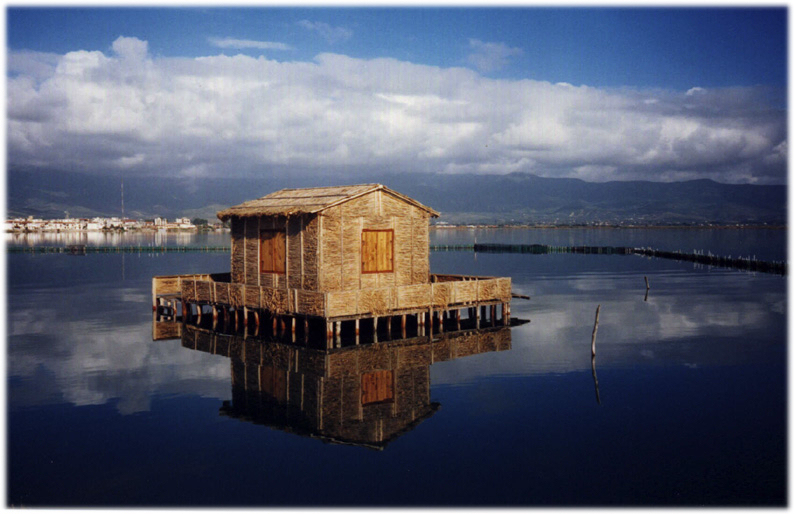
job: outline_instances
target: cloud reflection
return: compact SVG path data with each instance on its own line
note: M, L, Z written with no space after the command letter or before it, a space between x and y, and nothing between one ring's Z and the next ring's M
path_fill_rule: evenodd
M150 410L151 399L157 395L188 394L224 399L228 397L229 362L215 356L180 350L179 341L151 341L150 297L141 289L88 287L63 294L42 295L40 290L36 297L46 296L49 300L40 303L58 306L41 308L34 307L30 298L15 298L9 304L18 304L8 315L7 371L9 380L9 404L11 408L65 402L78 406L104 404L112 401L121 415Z
M647 302L643 301L645 289L632 286L642 283L642 276L638 274L573 275L557 280L514 284L524 287L533 300L528 302L514 301L513 316L531 319L531 323L513 329L513 348L509 356L483 355L452 368L435 367L433 379L437 383L454 383L473 380L488 374L519 375L546 374L590 371L590 345L596 306L601 305L597 343L598 369L646 365L699 367L733 365L767 357L770 345L786 346L786 278L729 271L707 273L662 274L649 276L652 285Z
M512 315L532 322L512 329L512 351L477 355L459 361L439 363L432 367L434 385L460 384L492 376L550 374L576 372L591 373L590 342L596 305L602 305L597 342L598 368L601 385L608 383L604 370L638 366L682 366L696 371L702 367L740 364L778 354L768 350L778 345L784 358L786 335L786 277L728 271L682 270L581 273L561 271L559 275L540 278L529 273L513 273L514 289L531 296L531 301L514 300ZM117 277L79 281L77 268L70 262L65 273L40 286L33 276L12 284L9 299L7 363L10 408L66 402L77 406L112 403L122 415L149 410L153 398L164 395L198 395L227 400L229 394L229 364L225 358L181 349L179 341L152 341L149 290L150 267L137 271L147 277L128 277L126 282L119 282ZM643 276L647 272L652 286L646 303Z

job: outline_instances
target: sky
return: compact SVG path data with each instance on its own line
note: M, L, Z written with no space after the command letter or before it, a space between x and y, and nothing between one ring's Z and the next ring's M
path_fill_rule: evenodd
M15 7L7 8L7 168L110 174L203 177L341 174L357 181L374 172L499 173L523 172L550 177L573 177L590 181L631 180L669 181L708 178L727 183L783 184L787 179L787 8L746 8L450 7L328 7L219 8Z

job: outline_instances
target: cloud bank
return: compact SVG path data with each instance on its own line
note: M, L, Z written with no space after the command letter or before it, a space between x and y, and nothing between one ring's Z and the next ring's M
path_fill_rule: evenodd
M519 171L592 180L646 179L663 181L709 177L722 182L782 183L786 180L787 145L785 95L762 87L711 89L695 86L687 92L627 89L617 90L531 80L492 79L466 68L441 68L387 58L361 59L324 52L309 62L284 62L242 55L189 58L152 57L145 42L133 37L119 37L109 53L83 50L57 55L24 51L8 53L7 134L9 167L35 167L101 173L117 172L195 177L283 173L323 174L331 172L362 176L369 172L507 173ZM472 48L487 57L479 67L499 65L517 50L478 42ZM230 48L258 42L221 42Z

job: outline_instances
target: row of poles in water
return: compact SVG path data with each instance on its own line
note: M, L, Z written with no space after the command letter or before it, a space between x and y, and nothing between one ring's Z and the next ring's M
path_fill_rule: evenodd
M533 244L529 245L517 244L469 244L465 245L430 245L430 251L469 251L483 253L551 254L560 253L609 255L636 255L697 263L712 266L770 273L783 275L787 274L787 263L783 261L769 261L759 260L754 257L727 257L714 255L709 252L695 251L691 253L679 251L668 251L649 248L602 246L556 246ZM66 246L7 246L8 253L61 253L77 255L84 255L90 253L143 253L148 254L202 252L230 252L230 246L105 246L70 245Z

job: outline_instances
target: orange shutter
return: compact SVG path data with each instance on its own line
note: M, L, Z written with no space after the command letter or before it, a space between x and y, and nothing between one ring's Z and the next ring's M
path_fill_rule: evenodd
M389 272L393 271L393 230L364 230L362 233L362 245L361 249L362 263L362 273L366 273Z
M273 233L269 231L264 231L261 233L260 264L260 272L268 272L273 270L272 236Z
M260 235L260 272L265 273L285 273L286 267L286 237L284 231L263 230Z
M277 273L285 273L286 269L286 241L285 232L278 231L280 232L275 232L275 236L273 239L273 271Z

